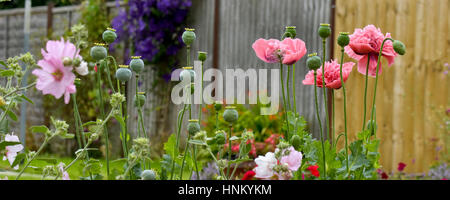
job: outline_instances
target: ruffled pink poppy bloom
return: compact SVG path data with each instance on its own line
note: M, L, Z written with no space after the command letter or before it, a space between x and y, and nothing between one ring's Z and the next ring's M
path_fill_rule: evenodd
M340 76L340 64L336 61L332 60L330 61L325 63L325 86L330 89L340 89L342 86ZM343 64L342 69L343 76L344 82L346 82L353 68L354 64L353 62L348 62ZM314 85L314 71L312 70L308 72L303 81L304 86L305 85ZM317 71L316 83L318 87L322 87L322 68L319 68Z
M366 75L366 68L369 57L370 59L368 73L369 76L375 77L379 53L383 40L391 37L389 32L385 36L378 27L377 29L374 25L369 25L362 29L355 29L354 33L350 37L350 41L349 45L345 47L345 51L348 56L358 61L358 70L361 74ZM398 55L394 50L392 42L388 40L385 42L382 53L382 56L387 59L389 67L394 63L394 58ZM380 62L379 71L380 75L382 71L382 67Z
M8 162L12 165L18 153L19 152L23 150L24 148L22 144L15 144L17 145L5 146L6 154L3 158L3 160L8 160ZM18 136L11 134L6 134L4 140L7 142L20 142ZM13 168L16 170L20 167L17 165Z
M63 64L63 59L66 57L73 58L74 56L78 56L75 46L69 42L64 42L63 38L61 41L48 41L46 47L47 51L43 50L41 51L44 59L38 61L38 65L42 69L36 69L32 71L33 75L37 76L36 88L42 91L44 95L49 94L53 95L54 97L58 99L64 94L64 100L67 105L70 99L70 94L77 92L74 83L75 75L72 71L73 67L65 67Z
M281 41L274 39L264 40L266 39L259 39L254 42L252 46L258 58L267 63L276 63L280 62L280 57L282 63L287 65L291 65L295 63L303 57L307 52L305 44L302 40L298 39L285 38L283 41Z

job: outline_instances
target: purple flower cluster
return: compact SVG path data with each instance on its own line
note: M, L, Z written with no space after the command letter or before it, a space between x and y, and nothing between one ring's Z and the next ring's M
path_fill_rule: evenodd
M117 30L118 41L122 41L131 39L132 43L132 50L136 56L141 56L146 62L156 63L176 54L183 45L181 38L183 30L183 24L186 18L188 11L192 4L191 0L128 0L128 9L122 8L112 22L112 27Z

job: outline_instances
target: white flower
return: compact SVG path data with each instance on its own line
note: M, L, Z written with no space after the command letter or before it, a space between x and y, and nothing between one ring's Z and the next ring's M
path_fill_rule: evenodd
M83 61L82 61L79 67L75 67L75 71L80 75L84 76L88 74L89 73L88 69L88 65L87 62Z
M24 147L23 146L22 144L18 144L16 145L7 146L5 147L6 151L6 156L3 157L3 161L4 160L8 159L9 163L12 165L16 157L18 152L22 151ZM6 134L5 139L5 141L10 142L20 142L19 138L15 135L11 134ZM13 168L16 170L20 167L17 165Z
M277 158L276 160L275 155L273 152L269 152L264 156L257 156L259 157L255 159L255 162L257 166L254 170L256 174L255 176L256 178L269 179L274 175L273 167L277 164Z
M61 162L60 162L58 166L60 171L62 174L62 180L70 180L70 178L68 172L64 170L65 166L65 164Z

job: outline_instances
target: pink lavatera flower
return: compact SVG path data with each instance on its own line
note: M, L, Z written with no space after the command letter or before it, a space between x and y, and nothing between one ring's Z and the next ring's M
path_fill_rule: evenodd
M370 59L369 64L368 75L374 77L376 76L376 71L379 53L383 40L391 37L390 32L384 35L379 28L377 28L373 25L369 25L362 29L355 29L354 33L350 37L350 41L349 45L345 47L345 51L348 56L358 61L358 70L361 74L366 75L366 68L369 57ZM388 40L385 42L382 53L382 56L387 59L389 67L392 65L397 54L394 50L392 42ZM381 63L380 62L379 71L380 75L382 71Z
M295 63L303 57L307 52L305 44L302 40L298 39L285 38L283 41L281 41L274 39L264 40L266 39L259 39L254 42L252 46L258 58L267 63L278 63L281 59L282 64L291 65Z
M289 150L289 154L286 156L281 157L281 161L280 159L281 164L286 164L291 171L297 171L300 166L301 166L302 160L302 153L297 151L292 147L291 147L287 150Z
M65 164L61 162L60 162L58 166L59 169L62 174L62 180L71 180L67 171L64 170L65 166Z
M63 59L66 57L72 58L79 57L78 53L74 45L67 41L66 43L62 38L61 41L48 41L46 47L46 51L42 49L41 52L44 58L44 59L38 61L38 66L42 69L36 69L32 71L33 75L37 76L36 88L42 91L44 95L49 94L53 95L53 96L58 99L64 94L64 101L67 105L70 100L70 94L77 92L74 84L75 74L72 72L73 68L72 66L66 67L63 63Z
M19 152L23 150L24 148L22 144L18 144L16 145L7 146L5 147L6 151L6 155L3 158L3 160L8 160L8 162L12 165L18 153ZM18 136L11 134L6 134L5 139L5 141L10 142L20 142ZM17 165L13 168L16 170L20 167Z
M325 86L330 89L340 89L342 86L340 76L340 64L336 61L332 60L330 61L325 63ZM343 76L344 82L346 82L353 68L354 64L353 62L348 62L343 64L342 69ZM304 86L305 85L314 85L314 75L313 77L314 71L312 70L308 72L303 81ZM322 68L317 69L317 75L316 79L317 85L318 87L322 87Z

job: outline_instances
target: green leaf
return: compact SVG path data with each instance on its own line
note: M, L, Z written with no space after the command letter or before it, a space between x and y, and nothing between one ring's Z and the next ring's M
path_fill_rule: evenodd
M35 160L37 160L44 161L51 164L56 164L57 162L57 160L52 158L39 158Z
M26 158L26 154L25 153L21 153L17 155L14 161L11 165L11 167L15 167L17 165L23 160Z
M0 150L4 150L6 146L11 146L19 144L21 144L21 142L15 142L4 141L0 142Z
M76 136L73 134L68 133L63 135L62 135L59 137L66 139L72 139Z
M177 147L176 149L176 134L171 134L166 143L164 143L164 147L165 153L171 156L172 157L174 155L178 155L179 151Z
M0 72L0 76L13 76L15 74L13 70L1 70Z
M7 64L2 60L0 60L0 64L4 66L5 67L7 67Z
M239 140L239 137L235 136L233 136L229 139L232 141Z
M83 127L92 125L96 125L97 123L94 121L90 121L85 123L81 126Z
M40 126L35 126L31 127L31 131L34 133L47 133L49 130L46 126L42 125Z
M205 145L206 145L206 143L202 141L198 140L190 140L189 143L191 144L198 145L202 145L200 146Z
M20 98L27 101L32 104L34 104L34 102L23 94L17 97L19 97Z

